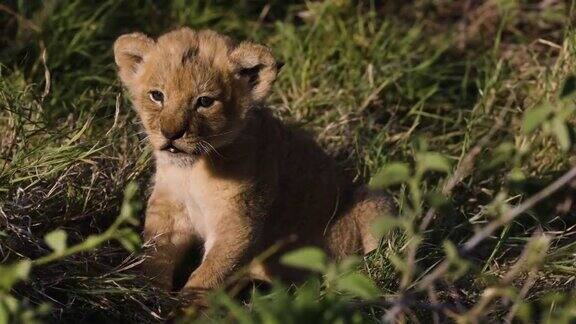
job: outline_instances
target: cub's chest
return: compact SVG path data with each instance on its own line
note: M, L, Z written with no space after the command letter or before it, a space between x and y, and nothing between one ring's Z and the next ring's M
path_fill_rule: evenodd
M219 178L212 173L202 161L198 161L195 165L187 168L172 166L165 166L158 168L156 176L156 188L168 192L173 199L184 206L190 224L202 238L207 239L216 228L224 224L229 217L237 217L239 204L237 200L243 189L243 185L235 180Z

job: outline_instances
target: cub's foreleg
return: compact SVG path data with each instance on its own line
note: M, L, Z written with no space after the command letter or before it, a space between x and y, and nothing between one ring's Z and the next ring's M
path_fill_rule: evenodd
M172 290L174 272L176 266L184 257L192 242L196 239L183 206L171 200L165 195L155 190L149 199L146 214L144 230L144 238L146 242L150 244L147 253L147 258L143 265L145 274L158 286L168 291Z
M254 226L245 219L238 217L230 216L232 217L222 217L222 219L208 236L204 244L205 248L204 256L201 264L191 275L184 287L182 293L194 303L201 306L205 302L204 296L207 291L217 288L223 285L227 279L237 271L248 264L253 256L255 243L257 236Z

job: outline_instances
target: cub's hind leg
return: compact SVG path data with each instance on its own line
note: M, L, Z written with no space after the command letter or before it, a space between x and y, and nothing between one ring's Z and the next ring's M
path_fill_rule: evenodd
M365 187L360 187L355 190L349 202L344 208L339 216L333 219L327 229L326 242L326 248L332 258L341 259L347 256L352 255L366 254L378 247L379 241L374 235L372 231L372 225L378 217L384 217L394 215L393 205L391 199L382 192L372 191Z
M361 238L362 252L366 254L377 248L379 244L379 239L373 235L372 226L376 220L381 217L389 217L394 215L393 203L390 197L381 191L373 191L364 186L362 186L355 191L354 198L354 202L352 207L348 212L348 216L353 219L359 232Z

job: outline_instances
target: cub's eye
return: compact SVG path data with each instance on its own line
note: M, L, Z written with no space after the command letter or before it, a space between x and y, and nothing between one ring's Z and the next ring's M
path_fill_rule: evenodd
M149 92L149 96L151 100L159 104L162 104L164 100L164 95L161 91L155 90L153 90Z
M205 108L209 107L214 103L215 99L210 97L202 96L203 97L199 97L197 102L199 107L201 107Z

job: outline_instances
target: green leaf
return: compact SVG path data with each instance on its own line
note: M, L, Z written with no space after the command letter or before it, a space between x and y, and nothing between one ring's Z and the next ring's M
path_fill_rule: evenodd
M324 252L320 249L316 247L306 247L293 251L289 252L283 255L281 259L281 263L292 267L305 269L310 271L323 272L326 270L326 266L327 258Z
M526 180L526 176L522 170L520 168L516 167L512 169L508 175L508 180L512 182L522 182Z
M318 296L322 295L322 284L320 280L316 278L311 278L307 280L301 285L297 288L294 294L294 301L296 308L306 308L310 305L312 305L318 301Z
M528 134L535 130L539 126L546 121L552 112L551 105L549 104L545 104L527 111L524 115L523 124L523 129L524 133Z
M418 168L424 171L437 171L447 173L451 171L451 165L448 159L444 155L434 152L427 152L423 153L419 153L416 157Z
M501 165L507 162L512 160L516 151L516 148L514 144L510 142L503 142L496 147L493 152L491 159L486 166L487 169L491 169Z
M532 309L530 304L526 302L520 301L518 304L519 308L518 306L517 318L519 318L522 322L526 323L530 323L535 318L533 312L532 314Z
M136 200L136 196L138 189L137 183L131 182L125 187L124 193L124 197L118 221L128 223L132 225L137 226L139 222L136 215L141 208L140 202Z
M338 264L338 268L341 273L344 272L348 272L357 269L361 261L361 257L354 255L345 258L341 261Z
M379 289L371 279L366 276L359 273L354 272L345 275L341 277L335 282L336 286L339 290L345 291L351 294L356 297L367 299L374 299L381 295L381 291Z
M465 274L468 270L470 266L469 262L461 258L457 249L455 245L450 241L443 241L443 247L447 257L447 259L450 264L451 275L453 279L459 278Z
M433 191L428 193L424 196L430 205L431 206L435 208L440 208L448 204L449 201L445 195L444 195L440 192Z
M13 315L17 315L20 305L19 301L10 294L0 294L0 324L6 324L19 322L23 322L20 316L20 321ZM12 317L12 321L10 321L10 317Z
M571 75L566 78L566 79L563 85L562 89L560 93L560 99L562 99L571 96L576 93L576 75Z
M410 170L408 164L404 163L394 162L383 166L371 180L369 186L374 189L383 188L394 185L399 184L408 180L410 176Z
M63 230L59 229L51 232L45 235L44 239L47 245L53 250L57 253L61 253L66 249L67 245L66 241L67 239L67 233Z
M372 226L373 232L374 233L376 237L380 238L387 234L392 230L401 226L402 224L401 222L398 218L385 216L384 217L380 217L374 222Z
M247 324L252 323L250 315L245 307L242 307L237 301L233 299L225 293L219 293L215 296L214 300L228 309L233 317L235 322L243 324Z
M13 264L5 266L0 266L0 289L6 291L10 290L15 283L21 280L27 279L31 268L31 261L27 260L23 260Z
M459 253L455 245L450 241L444 241L443 244L444 249L448 259L451 260L457 258L459 258Z
M526 269L532 269L538 267L542 264L547 253L550 248L550 244L551 240L550 237L543 235L536 237L532 238L527 244L524 251L525 258L523 262L524 262Z
M408 272L410 269L410 267L406 261L396 254L391 254L387 257L391 263L399 272L404 273Z
M135 232L131 229L127 228L122 230L119 237L117 238L118 240L127 251L132 252L140 249L141 247L141 243L140 236Z
M2 302L3 302L7 309L9 313L16 313L19 307L19 300L14 297L15 296L9 295L4 295Z
M9 317L9 312L6 306L0 300L0 324L6 324L10 323L9 321L10 315Z
M558 117L557 117L553 119L552 124L552 130L557 139L558 142L563 151L568 151L571 145L571 143L569 131L567 126L564 120Z

